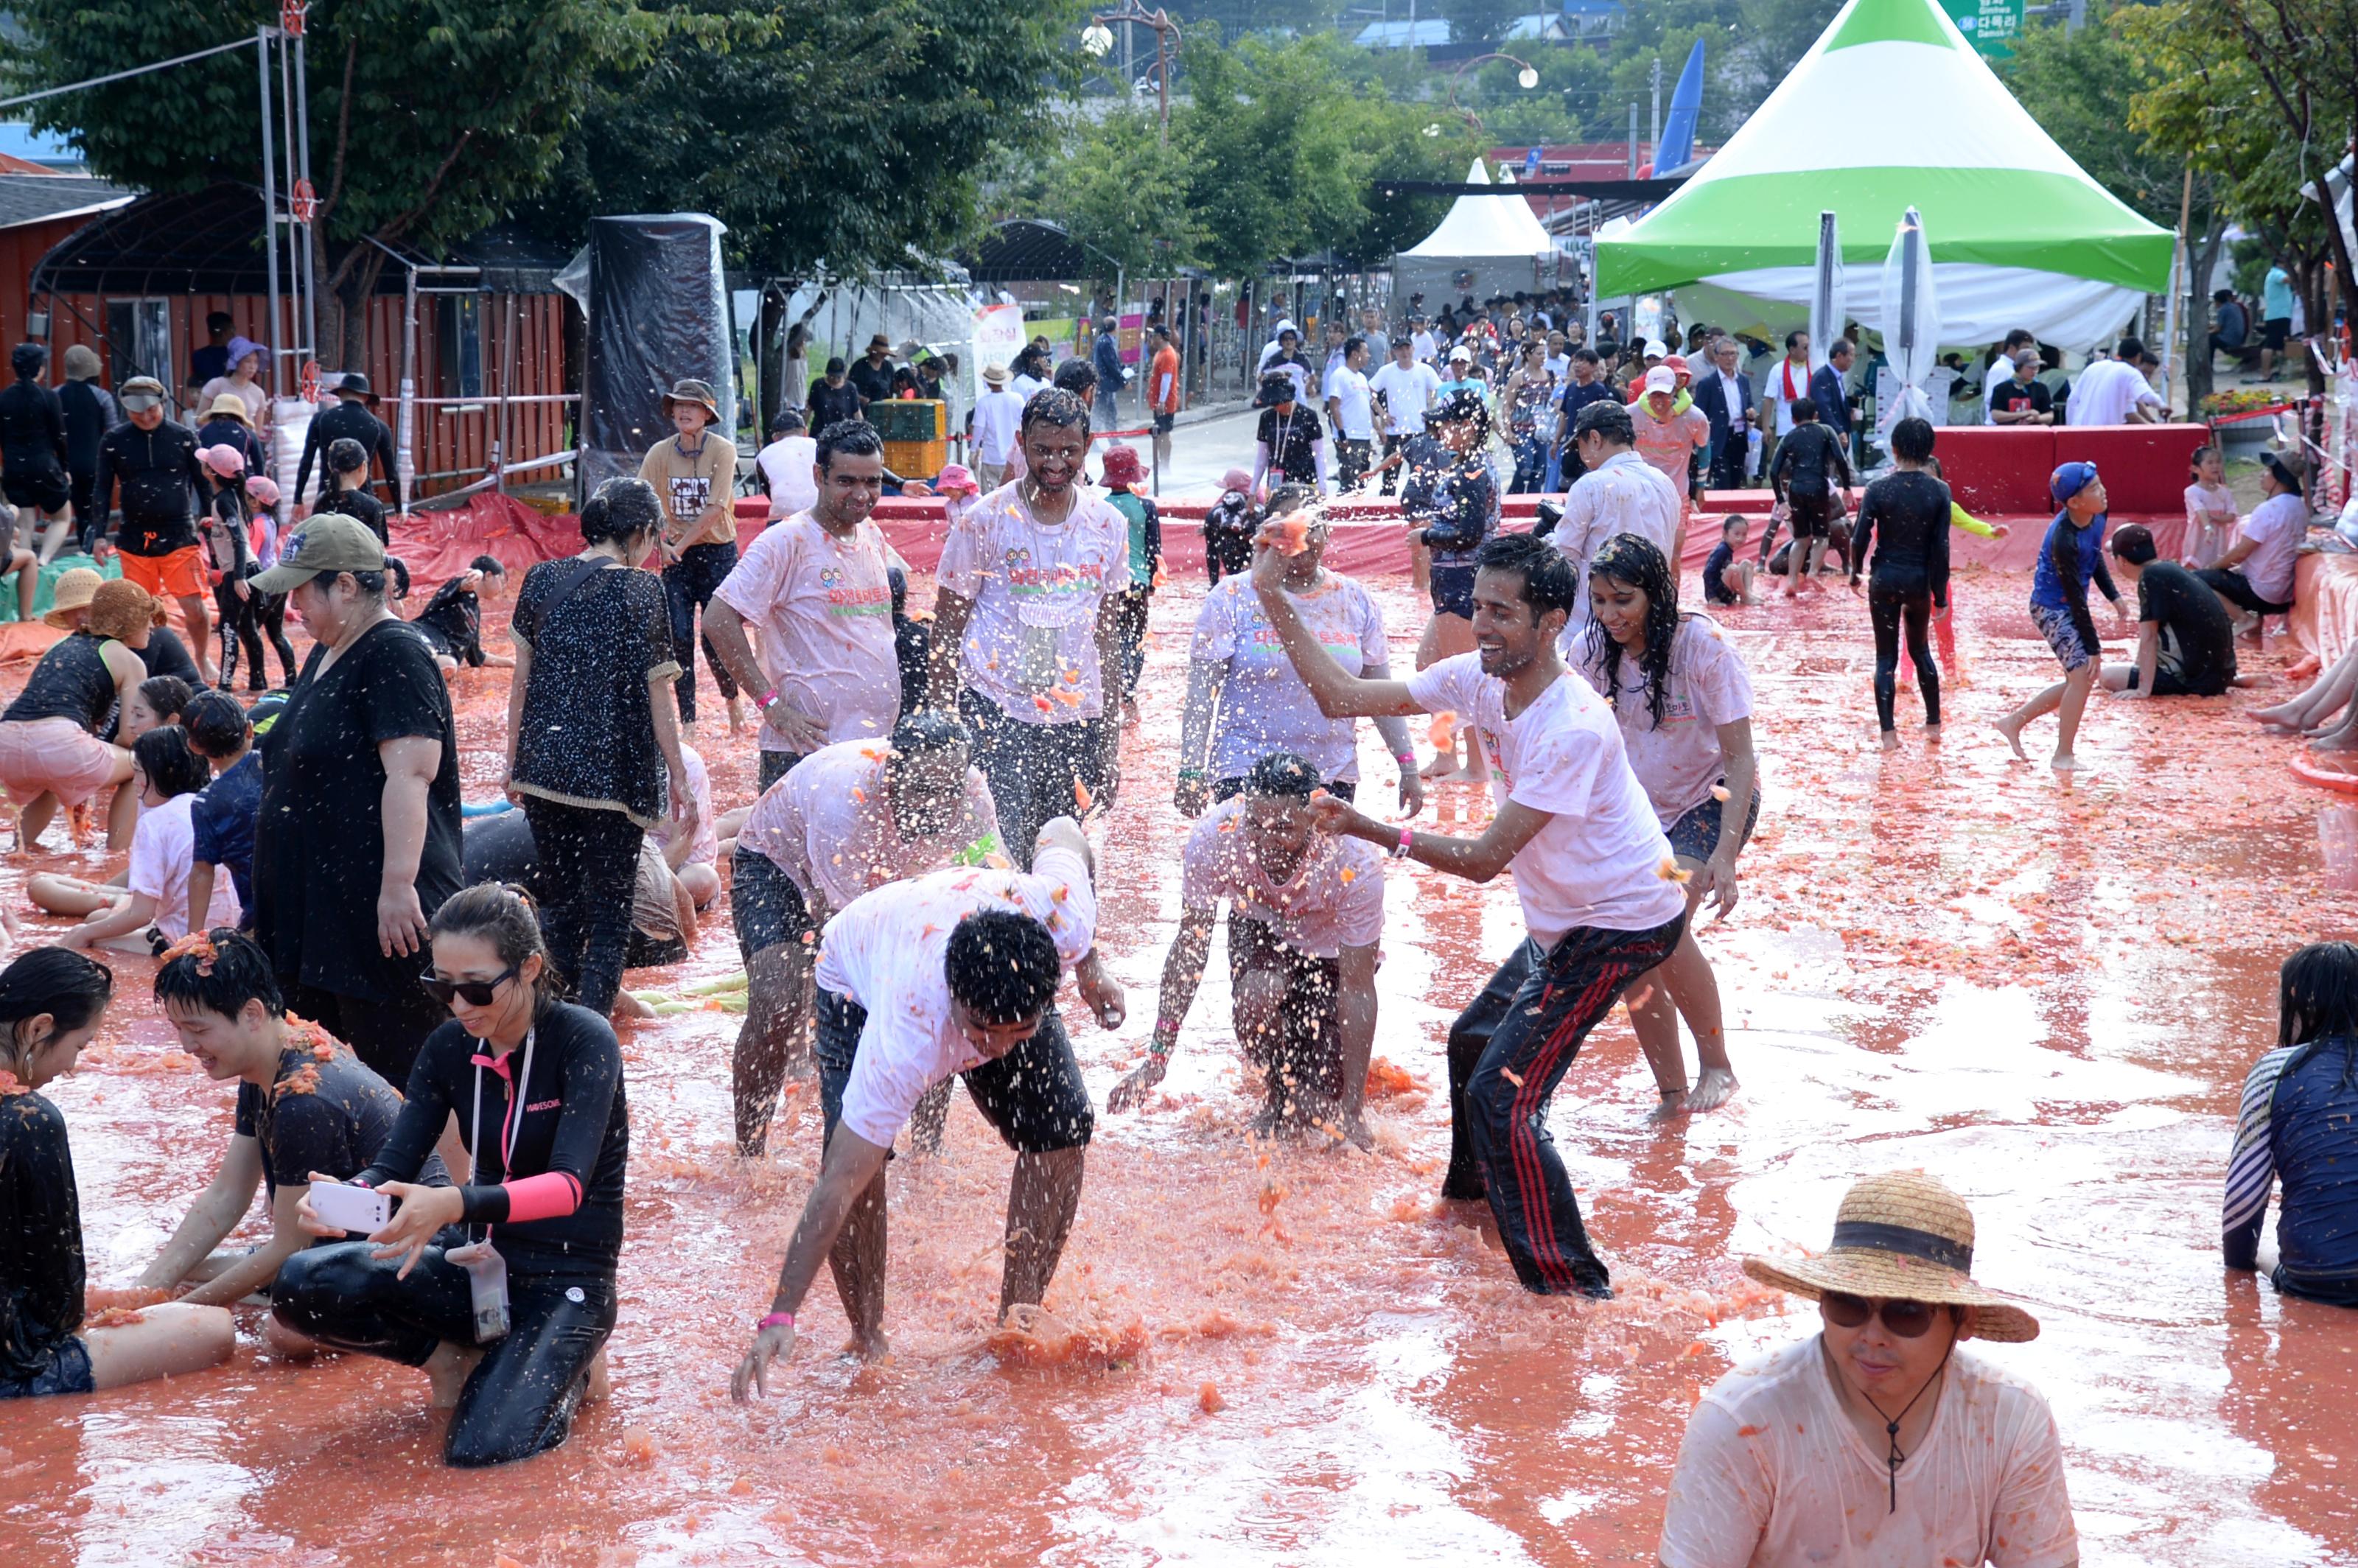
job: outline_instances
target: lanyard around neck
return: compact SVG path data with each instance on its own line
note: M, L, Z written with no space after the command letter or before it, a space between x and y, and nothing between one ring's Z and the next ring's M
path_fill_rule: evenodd
M503 1182L512 1175L513 1151L521 1129L520 1110L524 1103L537 1030L529 1030L521 1048L523 1066L509 1088L510 1108L503 1141ZM482 1065L480 1055L474 1066L473 1098L470 1141L471 1162L470 1184L480 1184L480 1122ZM488 1046L488 1041L477 1043Z

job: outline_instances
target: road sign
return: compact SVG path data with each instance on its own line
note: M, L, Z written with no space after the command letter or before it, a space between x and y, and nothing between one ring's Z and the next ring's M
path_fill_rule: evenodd
M2026 0L1942 0L1943 7L1979 55L1991 59L2010 59L2025 21Z
M314 188L309 180L297 178L290 191L290 207L293 218L297 222L308 226L316 221L319 204Z

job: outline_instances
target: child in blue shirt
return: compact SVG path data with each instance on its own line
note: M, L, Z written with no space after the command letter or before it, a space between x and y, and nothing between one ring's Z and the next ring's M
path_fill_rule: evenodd
M2101 643L2085 601L2092 582L2109 600L2117 616L2125 622L2126 611L2104 562L2103 541L2106 524L2106 494L2094 463L2076 461L2061 464L2050 476L2050 494L2060 508L2040 547L2029 604L2030 612L2061 665L2066 677L1996 722L2017 759L2028 761L2019 732L2031 719L2058 711L2059 737L2051 765L2061 772L2078 767L2072 750L2089 692L2101 667Z

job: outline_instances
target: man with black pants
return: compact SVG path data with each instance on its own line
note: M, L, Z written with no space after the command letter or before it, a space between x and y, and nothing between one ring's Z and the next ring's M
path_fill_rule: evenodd
M1474 591L1476 653L1442 660L1406 681L1368 679L1347 671L1325 651L1284 591L1286 558L1272 541L1259 545L1252 581L1265 615L1323 712L1334 718L1454 711L1488 755L1496 814L1478 838L1441 837L1368 817L1337 796L1314 801L1318 828L1379 844L1396 855L1479 882L1510 869L1530 935L1450 1028L1448 1049L1454 1141L1444 1198L1487 1203L1519 1280L1533 1292L1610 1296L1607 1271L1589 1246L1571 1183L1545 1127L1549 1100L1584 1041L1629 984L1668 958L1686 928L1685 895L1663 872L1672 854L1644 790L1629 769L1612 708L1559 659L1557 644L1574 605L1577 578L1571 562L1545 540L1511 533L1482 546Z
M1854 479L1843 441L1819 420L1816 402L1805 395L1792 400L1790 409L1792 427L1779 442L1770 464L1769 481L1776 498L1790 508L1795 546L1791 554L1786 597L1798 594L1801 581L1812 579L1829 544L1837 501L1829 481L1836 473L1845 490ZM1773 520L1764 535L1762 558L1766 561L1776 529Z
M350 372L335 386L336 406L315 416L309 424L297 477L296 494L299 499L307 490L314 463L337 438L351 438L362 445L371 468L381 464L385 482L391 492L395 514L405 509L393 433L365 405L371 389L365 375ZM323 471L322 492L333 492L334 474Z
M1752 384L1739 370L1741 349L1736 339L1723 336L1711 344L1712 371L1695 381L1692 389L1693 406L1703 410L1711 425L1708 489L1731 490L1745 487L1751 415L1755 403Z
M66 349L62 361L67 382L57 393L64 418L67 450L65 459L70 484L74 518L86 518L92 511L99 446L106 432L122 420L115 399L97 383L103 367L96 352L86 345L77 344ZM66 534L60 530L58 542L61 546Z
M2099 676L2105 688L2131 697L2221 695L2232 686L2250 683L2238 674L2233 622L2219 596L2200 579L2177 563L2159 559L2150 531L2142 524L2127 524L2115 533L2109 543L2117 573L2137 591L2138 638L2133 665L2104 665Z
M27 341L14 348L11 363L17 380L0 393L0 492L12 505L36 512L49 526L40 551L44 560L53 557L70 529L71 488L67 469L68 451L63 413L58 394L42 384L40 378L48 363L48 351L42 344Z
M1337 459L1336 487L1339 492L1357 490L1368 470L1374 438L1372 395L1365 369L1369 352L1365 340L1355 336L1346 342L1341 362L1325 379L1326 410L1335 436Z

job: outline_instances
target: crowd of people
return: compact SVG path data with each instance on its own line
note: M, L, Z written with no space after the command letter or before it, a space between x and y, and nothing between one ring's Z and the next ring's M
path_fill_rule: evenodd
M253 601L277 599L311 640L284 690L246 710L209 662L161 676L148 657L176 599L202 652L203 600L172 572L58 587L55 643L0 720L0 772L29 850L57 814L105 795L120 882L36 877L33 899L81 922L0 974L0 1396L69 1393L200 1368L232 1353L231 1304L264 1300L275 1354L365 1353L425 1369L453 1465L501 1465L554 1447L604 1384L631 1128L617 1017L627 968L672 959L723 895L745 970L745 1019L730 1063L735 1150L761 1158L788 1076L817 1078L822 1158L768 1302L751 1320L732 1392L769 1390L822 1270L832 1272L861 1357L886 1353L886 1162L939 1146L953 1078L1011 1152L1000 1312L1038 1307L1062 1261L1099 1114L1058 1011L1063 979L1107 1030L1131 1011L1098 950L1101 871L1085 824L1141 809L1121 773L1163 536L1136 451L1090 441L1114 376L1084 359L984 367L976 462L935 477L947 519L929 624L906 612L907 573L872 516L891 475L866 407L896 381L882 338L860 368L832 365L756 461L771 518L740 552L731 445L708 387L684 380L662 400L673 432L584 503L579 554L532 565L514 588L500 801L463 802L448 681L485 665L480 605L509 575L485 557L408 620L364 436L330 435L318 455L343 483L281 537L246 454L160 419L161 388L124 387L146 490L124 477L123 539L219 533L224 667ZM1104 1097L1104 1114L1154 1115L1226 906L1231 1030L1260 1086L1253 1130L1364 1147L1389 860L1477 883L1511 875L1523 928L1446 1031L1450 1153L1439 1196L1495 1230L1516 1280L1536 1294L1613 1293L1546 1116L1553 1092L1607 1011L1625 1002L1667 1118L1714 1111L1737 1091L1719 984L1694 925L1735 909L1764 793L1746 661L1712 616L1679 602L1694 491L1760 428L1789 544L1788 592L1833 560L1870 609L1878 730L1894 746L1902 643L1934 734L1954 507L1924 420L1898 421L1851 529L1833 532L1855 457L1846 342L1817 371L1792 340L1757 409L1733 339L1695 330L1706 379L1649 345L1602 354L1551 321L1479 310L1350 333L1314 365L1289 323L1263 359L1255 470L1233 472L1205 525L1208 585L1189 636L1173 806L1192 822L1144 1059ZM1832 1561L1877 1517L1875 1562L2071 1563L2076 1549L2056 1426L2038 1391L1959 1344L2031 1338L2031 1314L1973 1282L1973 1217L1937 1179L1895 1173L1854 1186L1822 1255L1746 1262L1754 1278L1818 1303L1821 1334L1729 1375L1695 1411L1671 1485L1660 1554L1675 1565ZM2204 457L2188 501L2227 541L2199 573L2160 557L2147 529L2111 531L2094 465L2064 464L2029 602L2064 676L2000 724L2007 739L2056 710L2061 767L2094 685L2141 697L2214 694L2237 676L2226 604L2280 609L2293 509L2241 519ZM139 1286L174 1297L135 1321L86 1321L77 1200L63 1119L41 1094L102 1025L114 981L92 947L155 956L154 996L200 1072L241 1087L219 1165ZM2358 949L2329 943L2287 962L2281 1044L2255 1069L2226 1196L2226 1261L2252 1268L2269 1186L2285 1188L2279 1290L2358 1301L2346 1217ZM1432 605L1411 672L1395 673L1377 600L1328 563L1324 490L1396 484ZM753 720L758 798L717 816L698 740L698 647L735 738ZM1731 517L1703 574L1706 605L1754 602L1762 569ZM2088 589L2125 604L2106 560L2138 593L2134 662L2102 666ZM1423 827L1426 794L1450 777L1486 783L1495 810L1476 832ZM2269 718L2310 728L2358 708L2357 657ZM1567 489L1532 533L1502 530L1499 496L1522 483ZM2007 414L2041 411L2021 343L1989 394ZM266 1241L225 1248L259 1186L270 1211ZM1358 719L1371 719L1395 776L1361 777Z

